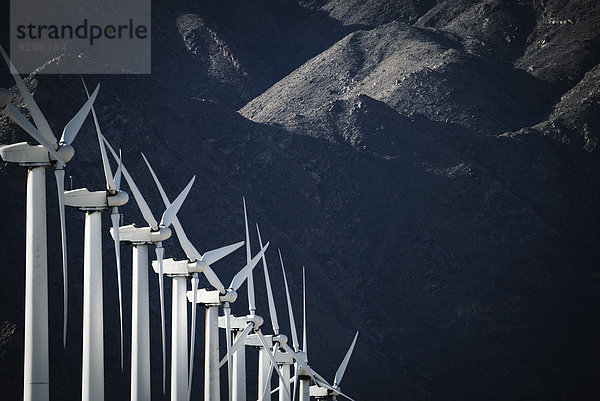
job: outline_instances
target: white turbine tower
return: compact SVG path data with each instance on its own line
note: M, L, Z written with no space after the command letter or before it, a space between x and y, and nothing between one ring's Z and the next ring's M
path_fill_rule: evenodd
M144 399L145 394L149 392L149 372L148 368L149 354L149 339L147 335L149 328L149 322L147 318L148 302L147 277L148 255L147 248L148 244L154 244L157 257L157 265L159 276L159 289L161 308L161 323L163 382L163 393L165 392L166 382L166 360L164 302L163 261L164 250L161 243L171 237L170 225L176 220L176 214L182 205L194 182L195 175L173 203L168 205L163 213L160 223L156 221L148 205L127 169L123 166L122 171L144 219L148 225L147 227L138 227L134 224L120 227L117 231L113 230L113 236L121 241L130 243L134 245L134 272L136 276L132 282L134 294L132 301L132 366L132 394L136 393L139 399ZM122 166L121 160L105 138L104 140L115 159Z
M98 92L97 87L92 96L64 128L60 142L56 139L47 121L14 66L1 46L0 51L32 116L35 126L11 104L12 94L6 89L0 89L0 109L41 145L30 145L26 142L17 143L0 147L0 155L6 162L13 162L28 168L27 181L26 226L26 254L24 370L24 400L47 400L49 396L48 320L47 255L46 220L46 190L45 169L52 165L56 166L55 175L57 184L61 227L61 238L63 261L63 346L66 346L68 292L66 240L66 229L64 217L64 168L74 155L74 149L71 145L82 125Z
M173 278L172 319L171 386L171 400L189 400L191 395L192 379L193 374L196 321L196 299L198 283L198 274L203 273L211 285L219 291L226 292L224 286L212 269L210 265L225 257L243 245L244 241L214 250L209 251L201 255L188 239L176 216L173 223L180 244L188 259L180 261L170 259L164 260L164 267L165 273ZM186 280L191 276L192 286L192 317L189 368L187 372L187 311ZM170 201L146 157L142 154L166 206L170 205ZM208 335L213 334L214 330L211 325L206 328ZM213 382L212 376L205 374L205 381ZM211 345L215 339L210 338ZM217 359L218 357L218 342L217 344ZM213 389L208 385L204 387ZM207 318L210 311L207 310Z

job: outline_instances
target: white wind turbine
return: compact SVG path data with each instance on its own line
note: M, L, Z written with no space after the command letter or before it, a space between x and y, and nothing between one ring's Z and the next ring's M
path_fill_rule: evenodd
M214 250L209 251L201 255L188 239L177 217L172 221L180 244L188 259L180 261L169 259L164 261L164 272L173 278L172 316L171 389L171 400L190 400L193 374L196 321L196 299L198 283L198 274L203 273L211 285L216 288L218 293L226 293L225 287L210 266L243 245L243 241ZM187 372L187 316L186 279L191 276L193 290L191 295L192 309L192 317L189 368ZM171 204L153 169L144 155L142 154L166 206ZM214 375L205 374L205 381L214 385L205 387L205 391L215 391L215 382L217 383L216 394L218 394L218 376L214 380ZM211 344L207 349L214 349L214 328L210 325L206 326L207 337L206 342ZM214 308L207 308L207 322L209 318L213 320ZM218 359L218 337L216 347Z
M120 193L120 187L122 171L122 165L119 163L115 176L113 177L104 142L104 138L101 131L95 109L92 104L91 110L97 135L101 152L101 156L108 194L114 196ZM111 205L111 213L112 231L116 230L116 237L113 233L116 261L116 266L118 289L119 315L120 323L120 358L121 370L123 370L123 354L124 350L123 343L123 325L122 302L122 284L121 275L120 252L120 244L118 236L119 217L118 208L119 205ZM81 78L87 96L90 97L85 81ZM129 201L127 196L125 202ZM123 194L127 195L124 191Z
M66 346L68 292L66 240L66 229L64 215L64 168L74 155L74 149L71 145L87 116L98 91L98 86L92 96L64 128L61 140L57 141L47 121L14 66L1 46L0 51L32 116L35 126L11 104L12 94L6 89L0 89L0 110L36 140L40 145L30 145L26 142L17 143L0 147L0 155L6 162L13 162L28 168L27 182L26 229L26 271L24 365L24 400L38 399L45 400L49 398L48 320L47 255L46 220L46 190L45 169L52 165L56 166L55 174L58 192L63 263L63 346Z
M151 396L150 350L149 299L148 276L148 246L164 241L170 237L169 221L163 222L163 226L157 231L153 231L151 227L138 227L134 225L119 227L119 215L117 207L113 207L111 213L112 225L111 232L114 239L117 263L121 332L121 368L123 368L123 335L122 312L120 256L120 241L133 245L132 280L132 327L131 350L131 400L148 400ZM182 204L193 183L193 177L187 187L183 190L178 199L164 214L169 219L173 218ZM132 178L128 185L136 189L133 193L142 215L148 215L147 205ZM122 160L119 156L116 183L117 191L120 184L121 173L124 168L122 164ZM102 135L94 108L92 108L95 123L98 136L110 146ZM107 180L112 174L108 160L104 164ZM101 146L103 162L106 158L106 150ZM163 392L165 388L164 365L163 366Z
M295 361L296 369L294 382L300 378L305 381L307 376L316 383L318 387L322 387L343 396L349 400L354 401L353 399L343 393L339 388L339 385L337 388L331 385L320 375L309 366L306 352L299 349L293 312L283 261L280 252L280 259L286 292L287 303L290 321L290 328L292 332L293 343L294 349L291 349L285 342L280 346L290 354ZM302 387L302 392L306 394L306 383ZM304 338L306 338L306 323L304 323ZM306 350L306 343L303 339L303 345ZM341 374L343 376L344 367Z
M273 357L277 364L271 364L266 375L258 380L264 380L264 384L259 382L259 387L261 391L259 399L263 401L271 398L271 379L273 370L276 366L279 376L279 386L276 391L279 390L279 401L288 401L291 399L290 394L290 367L293 363L293 353L286 350L287 345L287 336L281 334L278 324L277 316L270 280L266 266L266 261L263 261L270 313L274 334L272 338L273 344ZM294 346L297 346L297 340L293 316L290 316L290 322L292 333L292 339ZM280 260L283 268L283 263L280 250L278 251Z
M230 329L234 331L234 338L236 346L235 352L232 352L231 360L233 365L231 369L231 397L232 401L246 401L246 379L245 348L242 344L247 338L249 331L254 327L258 328L262 325L263 321L262 317L256 315L255 297L253 279L252 271L248 277L248 284L247 288L248 294L248 303L249 311L247 316L231 316L229 320ZM246 204L244 197L243 200L246 244L246 257L248 263L251 259L251 251ZM219 327L227 330L227 321L225 315L219 321ZM222 367L225 363L229 361L229 353L221 360L219 367ZM271 339L267 335L266 339ZM240 342L237 341L242 338Z
M349 399L351 399L342 393L340 389L340 384L346 369L354 348L359 332L357 331L353 340L345 356L337 370L334 379L333 385L333 389L316 385L310 387L310 396L314 397L318 399L329 399L336 400L336 395L341 395ZM309 398L304 398L307 400Z
M134 224L120 227L112 232L116 240L131 243L135 245L134 253L137 281L132 280L133 285L139 285L132 301L132 319L136 319L137 323L132 321L132 379L132 394L136 391L138 399L144 399L145 395L149 390L149 372L148 368L149 354L149 338L147 334L149 330L149 322L147 318L148 303L147 284L147 274L144 266L148 265L148 259L147 244L154 244L157 257L159 277L159 292L161 307L161 336L162 340L163 392L165 392L166 382L166 358L164 306L163 261L164 249L161 243L171 237L170 225L176 220L176 214L182 205L194 182L195 175L173 203L168 205L163 213L160 223L156 221L148 205L131 176L122 164L121 160L105 138L105 142L114 158L122 167L122 171L144 219L148 225L147 227L138 227Z
M120 191L111 174L105 174L107 190L90 192L86 187L65 192L65 205L77 208L85 213L84 248L84 257L83 274L84 278L83 293L83 342L82 365L82 400L104 400L104 373L103 318L102 267L102 253L101 212L113 207L123 206L128 200L128 193ZM98 137L105 173L108 165L108 161L101 136L98 131Z
M236 355L246 345L257 347L259 349L258 374L258 394L259 400L263 400L270 399L270 384L273 368L286 356L279 351L281 343L285 343L288 339L284 335L280 334L273 296L265 256L263 255L262 260L268 300L270 316L274 335L263 335L260 328L264 320L259 316L254 314L246 317L247 326L238 334L235 342L226 356L227 359L230 354ZM262 241L258 224L257 231L260 246L262 247ZM284 376L281 371L276 369L281 381L285 381ZM240 379L245 376L239 375L238 378L240 388L243 384ZM224 357L220 364L223 365L226 360ZM285 393L289 399L289 390ZM250 335L250 331L254 331L254 335ZM237 364L234 364L234 368L238 368Z
M218 308L222 304L225 313L226 335L228 366L228 387L230 401L232 396L232 391L231 328L230 319L231 315L230 304L236 301L237 297L237 291L247 278L260 259L261 259L269 245L268 241L261 249L233 278L228 288L223 291L219 290L194 289L188 293L188 298L193 304L200 303L206 306L205 337L205 399L209 400L220 399L219 367Z
M294 382L293 399L295 401L297 384L299 383L299 401L309 401L311 395L316 397L326 393L328 396L339 395L339 393L325 387L320 387L317 385L310 387L311 375L305 372L296 362L295 371L295 375L292 381ZM302 358L308 363L307 332L306 301L306 287L305 270L303 266L303 340L302 349L296 353ZM337 370L332 388L339 389L339 384L344 374L357 339L358 335L358 330L353 341L344 359Z

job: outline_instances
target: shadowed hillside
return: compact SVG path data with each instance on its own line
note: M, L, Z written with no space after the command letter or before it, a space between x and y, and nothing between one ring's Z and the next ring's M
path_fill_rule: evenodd
M600 135L598 5L593 1L277 1L245 1L197 2L153 3L153 74L148 76L88 76L88 85L102 83L96 107L104 133L115 147L123 148L123 160L158 218L164 209L139 152L147 155L172 198L195 173L197 181L179 215L188 235L201 252L243 239L242 195L247 198L250 223L259 222L263 239L272 241L268 259L283 333L290 334L276 249L280 246L288 271L298 328L301 324L301 267L306 265L310 363L322 375L331 381L356 329L361 332L341 388L356 400L514 400L597 399L600 292L599 139ZM25 170L0 163L0 209L11 211L0 216L2 249L10 275L3 275L0 314L0 389L9 400L21 398L23 333ZM54 180L50 171L47 178L49 253L52 399L76 399L80 394L83 213L67 210L71 282L69 344L62 350L62 285ZM129 397L129 369L119 372L118 313L112 241L106 232L104 254L107 396L125 400ZM36 74L26 80L56 133L86 98L78 77ZM87 121L74 144L77 152L67 171L75 187L104 188L102 169L93 124ZM153 397L162 400L158 290L155 275L150 275ZM227 283L245 261L241 250L214 267ZM131 250L123 245L125 318L130 320ZM3 116L0 120L0 143L11 143L29 139ZM270 333L262 271L255 275L258 308ZM202 346L197 346L193 399L202 399ZM249 349L249 399L256 399L256 358ZM122 209L125 223L144 223L133 200ZM184 257L174 238L165 242L166 257ZM232 311L246 313L245 285ZM203 318L200 309L197 344L202 344ZM2 84L13 85L4 67ZM166 280L167 301L170 306L170 281Z

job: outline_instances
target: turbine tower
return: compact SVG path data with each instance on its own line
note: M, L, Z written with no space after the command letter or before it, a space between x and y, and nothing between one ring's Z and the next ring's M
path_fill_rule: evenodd
M0 45L0 51L31 114L35 125L22 115L12 103L12 93L6 89L0 89L0 110L30 135L39 145L30 145L26 142L17 143L0 147L0 155L4 161L16 163L28 169L27 178L26 223L25 310L24 369L24 400L47 400L49 395L48 306L47 263L46 200L46 188L45 169L50 166L56 166L55 175L57 183L61 229L63 264L63 346L66 346L68 299L66 243L66 228L64 218L64 168L74 155L74 149L71 145L82 125L98 92L97 87L92 96L64 128L60 142L56 139L46 119L12 63Z

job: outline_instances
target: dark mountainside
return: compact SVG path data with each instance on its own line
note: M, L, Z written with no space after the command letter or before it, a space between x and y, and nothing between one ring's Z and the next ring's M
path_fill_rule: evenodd
M600 353L600 198L600 4L595 1L467 1L222 1L199 2L181 1L153 2L153 74L149 76L87 76L88 85L102 84L96 107L104 133L115 146L122 147L125 161L158 218L164 209L138 152L148 155L171 197L196 173L196 184L179 215L192 241L202 251L243 239L242 195L248 200L250 222L259 222L263 238L272 241L268 256L281 325L289 335L277 247L282 249L290 281L298 328L301 324L301 266L307 269L309 352L310 365L331 380L357 328L361 333L341 388L358 400L596 400ZM5 400L22 398L25 169L0 164L0 210L2 252L8 274L2 275L0 317L0 390ZM62 286L54 177L50 170L47 176L51 350L51 399L78 399L80 395L83 214L67 210L70 259L70 323L67 350L61 348ZM106 394L114 401L129 398L129 369L119 372L118 313L113 248L107 232L104 258ZM57 134L85 99L78 76L33 75L26 80ZM77 152L67 171L76 186L100 189L104 186L94 127L88 120L74 144ZM154 399L160 399L160 337L157 280L150 276ZM131 250L123 245L125 318L130 320ZM242 250L214 267L226 282L245 261ZM28 140L24 133L1 117L0 144ZM270 333L262 271L254 272L259 310ZM202 400L202 346L197 346L193 399ZM133 200L121 209L126 223L143 221ZM167 257L184 257L174 238L165 243ZM246 310L245 285L233 310L238 315ZM255 373L249 375L249 400L256 398ZM203 342L203 313L199 310L197 345ZM0 84L14 85L3 67Z

